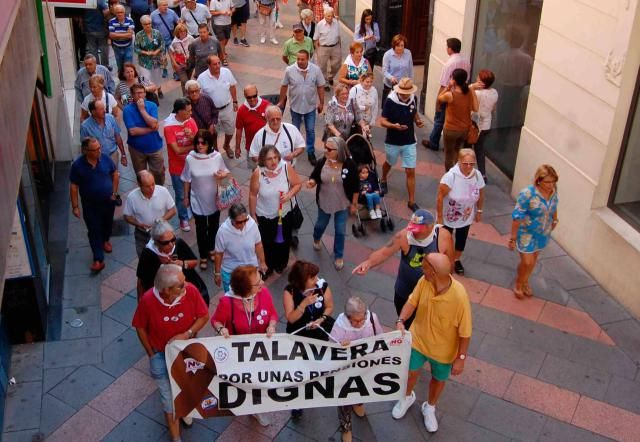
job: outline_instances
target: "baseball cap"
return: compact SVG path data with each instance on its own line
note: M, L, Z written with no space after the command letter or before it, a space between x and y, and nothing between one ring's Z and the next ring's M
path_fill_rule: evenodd
M409 221L407 228L407 230L413 233L418 233L424 231L425 226L435 224L435 218L431 212L424 209L420 209L413 213Z
M292 27L293 31L301 30L304 31L304 28L301 23L294 23Z

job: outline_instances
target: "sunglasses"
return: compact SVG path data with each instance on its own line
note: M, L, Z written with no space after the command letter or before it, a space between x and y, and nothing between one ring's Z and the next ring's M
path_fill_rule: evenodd
M161 240L155 241L160 245L165 246L176 242L176 238L174 235L174 237L168 240L164 241L159 241Z
M256 95L246 96L245 94L245 98L248 100L252 99L256 99L258 96L258 94L254 94Z
M333 151L337 151L339 149L335 148L325 147L325 151L329 152Z
M474 166L477 164L474 162L461 162L462 165L467 166Z

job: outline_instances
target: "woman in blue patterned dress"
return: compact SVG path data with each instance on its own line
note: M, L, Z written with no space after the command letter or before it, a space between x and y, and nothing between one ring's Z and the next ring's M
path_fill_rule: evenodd
M517 276L515 284L514 293L519 300L533 295L529 282L529 278L536 264L540 252L547 244L551 233L558 223L557 210L558 201L557 190L558 175L552 166L543 163L536 171L534 178L534 184L527 187L521 191L517 199L516 205L512 213L512 225L509 246L511 250L516 249L520 255L520 262L517 269Z
M362 43L358 42L353 42L350 46L350 53L346 58L337 75L340 83L345 84L349 88L359 84L362 75L368 72L372 72L372 69L369 63L363 56L364 47Z

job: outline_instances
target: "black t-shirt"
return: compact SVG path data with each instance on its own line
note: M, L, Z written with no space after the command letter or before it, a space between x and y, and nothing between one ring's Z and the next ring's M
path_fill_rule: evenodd
M139 259L136 275L140 280L144 291L146 291L154 286L154 280L161 263L158 255L151 250L145 247ZM209 299L208 291L204 282L197 273L195 269L185 269L183 271L186 280L196 286L208 305ZM179 260L196 260L197 258L187 243L179 237L176 242L174 253Z
M319 296L318 301L315 305L307 306L302 316L294 323L287 323L286 332L291 333L303 327L310 322L314 321L322 317L324 313L325 307L324 299L323 295L329 285L325 282L321 288L317 288ZM297 333L297 335L310 338L326 341L328 340L328 336L321 329L306 329ZM293 295L294 308L297 308L305 297L303 293L299 291L297 291L289 284L284 289Z
M408 126L408 130L387 129L384 143L399 146L409 145L416 143L414 131L414 120L417 109L415 98L410 101L408 105L399 104L388 98L383 106L382 117L386 118L389 122L402 124Z

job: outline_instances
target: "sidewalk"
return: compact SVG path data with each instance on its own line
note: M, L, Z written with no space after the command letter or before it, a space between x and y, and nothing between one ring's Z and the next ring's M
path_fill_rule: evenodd
M518 257L506 248L513 200L495 184L504 180L490 168L483 222L473 225L463 260L467 276L458 278L466 287L472 302L474 331L465 372L449 381L437 410L440 426L439 433L428 435L417 403L403 420L395 423L390 414L393 402L366 405L366 418L354 418L354 439L366 441L426 440L469 441L537 440L541 441L640 440L640 325L553 241L542 255L531 284L537 297L519 302L511 293ZM3 435L4 441L98 441L169 441L155 385L148 373L148 362L130 321L136 306L135 273L137 262L132 231L118 221L117 236L112 239L114 252L106 258L107 269L95 277L88 273L91 255L83 222L70 215L60 341L14 346L10 375L18 382L8 388ZM393 304L393 288L398 262L396 257L363 277L351 276L351 270L373 250L388 242L393 233L382 233L374 223L367 223L367 237L355 239L348 228L344 271L336 272L332 264L332 236L326 235L322 252L313 251L311 234L316 213L314 193L305 189L298 197L306 215L295 257L314 261L321 266L321 275L331 284L338 313L349 295L359 294L379 316L384 326L393 327L397 316ZM274 413L272 426L261 427L250 417L222 418L196 421L192 429L182 431L184 441L340 441L336 408L306 409L303 419L293 422L287 412ZM284 66L280 58L280 46L259 44L254 19L249 23L249 48L229 45L230 67L239 82L239 98L246 83L256 83L261 94L277 93ZM443 155L418 147L417 204L433 210L439 180L443 172ZM388 202L397 230L405 226L411 212L407 209L403 172L397 168L390 177ZM163 86L161 118L167 117L180 85L169 79ZM272 276L267 282L281 315L286 274ZM227 160L227 165L246 192L250 173L243 160ZM290 1L280 16L286 29L277 31L277 39L283 43L295 18L295 5ZM123 197L136 186L131 167L121 171L121 191ZM211 313L221 296L210 271L201 273L213 296ZM429 375L425 373L415 392L420 402L425 401ZM381 163L384 132L374 128L374 144ZM312 169L304 158L297 169L306 177ZM195 231L179 235L194 247ZM69 323L79 317L85 325L74 329ZM201 335L214 335L209 324ZM286 329L281 319L277 331ZM121 221L121 208L115 215Z

